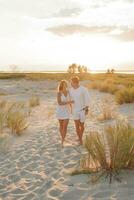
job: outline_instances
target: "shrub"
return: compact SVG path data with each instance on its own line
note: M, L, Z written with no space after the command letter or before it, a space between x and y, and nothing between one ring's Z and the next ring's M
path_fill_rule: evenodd
M88 163L89 163L88 167L89 171L93 171L100 172L99 177L102 175L106 174L106 176L109 176L111 182L113 177L114 177L118 179L117 173L122 169L134 169L134 129L124 121L119 120L114 127L108 126L110 127L106 128L106 132L103 136L99 133L95 132L87 136L85 140L84 145L88 152ZM86 159L82 161L87 163L87 158L85 158Z
M4 132L3 131L5 120L5 113L2 111L0 111L0 133Z
M113 94L117 91L118 91L118 89L117 85L115 85L111 79L106 79L106 80L102 82L103 81L95 81L90 84L90 87L93 89L98 89L99 91Z
M7 108L6 119L7 127L10 128L12 133L15 133L19 135L22 134L23 131L28 127L27 120L27 112L24 107L25 106L23 102L16 102L8 104Z
M99 89L100 83L102 82L97 81L93 81L93 82L89 84L89 88L95 89Z
M5 125L6 113L6 106L7 102L5 100L1 100L0 103L0 133L2 133Z
M128 103L133 103L134 101L134 87L127 87L129 88L125 88L121 90L116 93L116 100L119 104Z
M29 100L29 105L30 107L34 107L40 105L40 100L38 96L32 96Z
M19 135L28 127L27 120L27 114L25 112L19 111L10 111L7 116L7 124L8 128L10 128L13 134L14 133L15 133Z
M100 106L101 114L96 118L100 121L109 120L113 118L114 117L115 117L116 110L116 106L112 103L114 102L111 102L110 98L108 96L102 99L102 101L101 108Z
M100 84L100 91L109 93L114 94L118 89L116 85L111 82L110 82L107 80L103 82Z

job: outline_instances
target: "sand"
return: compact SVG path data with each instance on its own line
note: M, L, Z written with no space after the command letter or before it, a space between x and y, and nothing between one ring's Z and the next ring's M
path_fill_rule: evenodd
M121 173L122 182L120 183L115 181L110 185L107 180L101 179L98 183L94 184L91 183L91 176L85 175L70 176L69 172L79 167L79 160L86 152L84 148L77 145L77 141L73 120L70 120L66 142L63 149L61 146L58 127L58 123L55 117L56 99L56 92L55 88L58 82L50 81L40 81L38 82L22 80L24 81L17 81L13 80L11 85L10 81L2 80L0 84L3 90L11 94L1 97L13 101L13 100L22 101L27 101L31 94L38 94L41 99L41 105L34 108L33 107L29 120L30 125L22 137L17 137L13 136L12 143L7 151L0 154L0 199L5 200L134 200L134 172L130 171L124 172L123 170ZM127 111L134 109L134 104L126 104L122 106L117 106L114 101L114 97L94 90L89 90L91 98L90 105L91 109L86 122L86 126L85 135L92 131L98 131L103 132L104 127L115 122L115 119L104 121L98 121L97 118L101 113L102 102L105 98L109 98L109 103L113 108L113 117L123 115L128 118L132 125L134 125L134 113Z

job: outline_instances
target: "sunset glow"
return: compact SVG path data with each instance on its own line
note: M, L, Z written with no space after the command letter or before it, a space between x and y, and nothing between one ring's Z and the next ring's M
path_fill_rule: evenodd
M97 0L93 1L73 0L54 0L56 1L49 0L41 1L29 0L27 4L27 0L21 1L13 0L12 2L8 0L0 0L0 8L1 16L0 21L1 25L0 30L0 70L9 70L9 65L14 64L18 65L21 70L65 70L69 64L73 62L85 65L92 70L102 70L107 69L108 66L113 66L118 69L134 69L134 61L133 57L134 47L134 3L128 0L116 1L111 0L108 2L104 0L99 1Z

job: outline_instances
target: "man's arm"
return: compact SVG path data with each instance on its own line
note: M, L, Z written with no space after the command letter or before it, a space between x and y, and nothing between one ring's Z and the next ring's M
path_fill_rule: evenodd
M84 94L85 106L84 111L85 109L85 114L88 114L88 109L90 100L89 96L89 93L87 89L88 88L84 88Z

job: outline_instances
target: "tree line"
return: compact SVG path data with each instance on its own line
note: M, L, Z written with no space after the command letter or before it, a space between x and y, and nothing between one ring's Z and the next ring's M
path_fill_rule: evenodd
M69 65L67 70L69 74L70 73L87 73L88 71L87 67L83 65L79 65L75 63L74 63L70 65Z

